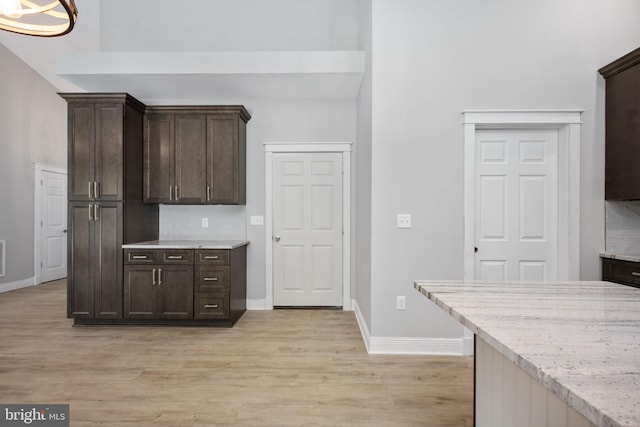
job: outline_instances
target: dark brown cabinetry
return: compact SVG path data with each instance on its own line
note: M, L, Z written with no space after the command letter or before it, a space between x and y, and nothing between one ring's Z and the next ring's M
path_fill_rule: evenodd
M144 159L145 175L144 198L147 203L172 203L193 204L204 203L206 199L205 186L206 171L205 167L206 157L206 148L204 143L206 132L205 117L200 115L147 114L145 118Z
M124 280L124 317L131 319L193 319L193 250L165 250L153 255L136 252L128 252L125 257ZM152 259L156 264L149 265L148 262Z
M640 263L629 261L616 259L602 258L602 280L628 285L640 288Z
M158 233L158 207L142 205L142 130L144 105L128 94L60 94L68 103L68 168L69 172L68 247L68 283L67 316L84 321L95 319L121 319L123 315L122 304L122 271L123 267L121 247L123 243L157 239Z
M68 185L68 195L71 200L88 200L92 199L107 200L123 200L123 158L121 154L124 140L123 129L124 105L120 102L74 102L69 104L68 111L68 147L69 163L74 165L69 174Z
M246 245L232 249L181 249L177 250L161 249L124 249L124 323L145 323L180 324L233 325L246 310ZM172 319L180 322L165 322L166 319Z
M640 169L638 165L640 161L640 48L628 54L599 70L606 80L605 112L606 130L605 181L605 200L625 200L640 199Z
M243 106L235 106L202 107L148 107L145 117L144 134L144 199L145 203L210 204L244 204L246 200L246 123L251 117Z
M73 302L72 316L90 318L122 318L122 287L117 285L122 282L122 274L119 249L122 243L122 203L114 202L87 203L83 202L70 202L69 207L69 246L71 262L68 274L76 286L70 287L69 300Z

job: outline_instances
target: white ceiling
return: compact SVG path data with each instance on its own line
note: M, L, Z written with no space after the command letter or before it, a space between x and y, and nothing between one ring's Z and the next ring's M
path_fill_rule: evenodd
M100 19L101 10L107 5L111 8L114 4L77 0L79 15L77 24L69 35L53 38L37 38L0 31L0 42L40 74L61 92L81 91L128 92L145 102L164 100L175 103L185 99L192 103L205 102L213 98L260 97L311 99L356 99L364 71L365 58L362 51L340 49L331 51L301 50L214 52L151 52L101 51L101 26L108 25ZM340 46L354 45L346 35ZM127 30L115 25L112 33ZM312 36L319 40L317 28ZM340 23L342 27L350 26L350 22ZM139 37L140 33L132 33L132 37ZM253 39L247 38L246 44L250 44ZM317 12L319 2L313 11Z

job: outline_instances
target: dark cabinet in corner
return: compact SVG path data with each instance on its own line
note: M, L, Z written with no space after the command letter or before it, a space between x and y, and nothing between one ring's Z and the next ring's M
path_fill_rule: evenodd
M246 310L246 245L242 244L226 249L148 249L153 246L148 244L124 246L124 319L120 321L108 322L103 323L193 325L233 326Z
M201 204L246 204L246 123L252 118L243 106L159 106L146 108L144 131L144 203Z
M625 200L640 199L640 142L640 47L599 70L600 74L606 79L605 114L606 127L605 182L605 200Z
M144 105L130 95L122 93L63 93L59 95L68 102L68 197L69 201L68 218L68 279L67 316L88 321L95 319L122 319L122 268L121 244L157 239L158 233L158 206L142 204L142 142Z

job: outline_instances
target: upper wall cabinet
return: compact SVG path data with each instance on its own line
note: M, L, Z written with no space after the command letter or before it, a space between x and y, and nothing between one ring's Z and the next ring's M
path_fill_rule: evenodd
M205 202L206 152L205 140L206 134L205 116L201 115L175 114L147 114L145 118L144 161L144 201L151 203L173 203L196 204Z
M640 199L640 133L640 47L599 70L600 74L606 79L605 113L606 127L605 187L605 200L625 200Z
M243 106L239 106L210 107L148 107L145 115L144 138L144 202L149 203L188 204L244 204L246 200L246 123L251 117Z

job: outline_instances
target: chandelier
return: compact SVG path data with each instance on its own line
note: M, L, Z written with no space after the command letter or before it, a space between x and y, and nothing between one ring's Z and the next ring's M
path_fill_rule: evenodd
M64 35L70 32L73 28L77 18L77 10L73 0L0 0L0 29L16 33L36 36L49 37Z

